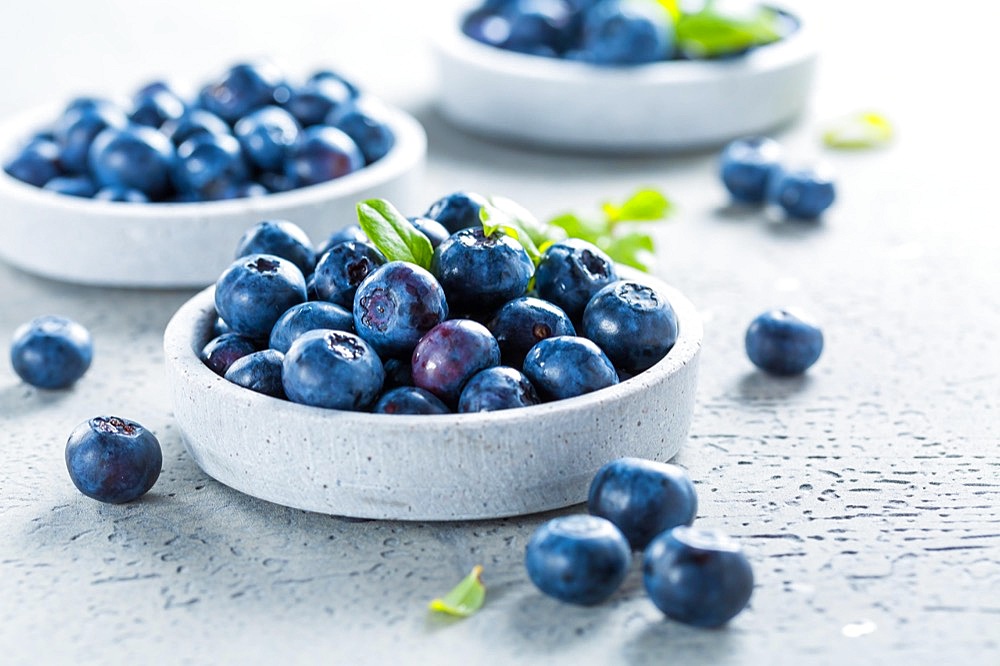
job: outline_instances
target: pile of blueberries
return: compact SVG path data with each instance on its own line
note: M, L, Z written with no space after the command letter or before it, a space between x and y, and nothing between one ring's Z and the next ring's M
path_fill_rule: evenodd
M737 543L719 531L691 528L698 509L695 487L683 467L635 458L621 458L605 464L592 479L587 502L588 515L571 515L554 518L538 528L527 544L525 562L529 578L543 593L565 602L591 606L605 600L616 591L628 575L633 551L643 552L643 583L651 600L669 618L699 627L716 627L726 623L746 607L753 590L752 568Z
M721 180L735 202L742 205L757 205L768 204L781 208L790 219L813 220L818 218L834 203L836 192L833 177L830 168L822 164L799 166L784 165L784 152L781 145L772 138L761 136L738 138L725 146L720 156L720 174Z
M235 261L216 282L215 305L219 316L214 337L204 346L200 357L209 368L236 384L272 396L326 408L394 414L432 414L489 411L521 407L576 396L608 387L651 367L668 353L678 337L678 321L665 295L641 282L619 279L615 264L596 246L575 238L549 245L536 266L520 242L500 231L485 235L480 210L490 204L479 194L456 192L434 202L425 214L408 220L434 247L430 271L406 261L388 261L356 224L338 231L316 252L303 230L288 221L265 221L248 230L239 243Z
M472 39L490 46L521 53L584 62L600 66L625 66L692 57L677 46L674 19L658 0L485 0L482 5L466 16L462 24L462 31ZM795 21L790 19L782 21L782 30L786 35L796 28Z
M194 100L186 100L166 83L152 82L139 89L128 104L121 105L107 99L84 97L73 100L51 125L35 133L4 165L4 170L16 179L50 191L73 196L123 202L200 202L250 197L291 190L335 179L360 169L386 156L395 141L382 104L333 71L318 71L301 84L292 84L282 71L267 61L237 64L201 88Z

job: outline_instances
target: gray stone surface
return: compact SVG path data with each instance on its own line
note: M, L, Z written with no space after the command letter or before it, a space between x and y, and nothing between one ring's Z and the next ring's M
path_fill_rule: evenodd
M1000 646L1000 418L1000 360L995 341L1000 325L1000 241L996 220L997 103L986 91L988 73L974 64L991 62L996 16L973 15L960 31L947 32L940 12L901 16L896 4L853 1L815 8L828 40L811 113L778 135L794 155L816 155L818 124L841 111L874 105L897 121L899 140L886 151L823 154L839 171L839 203L821 224L789 224L727 210L714 176L714 154L608 159L517 151L457 133L420 105L431 63L417 49L409 75L374 57L360 73L378 77L389 96L420 111L431 141L426 200L459 187L509 195L544 216L626 194L639 183L660 185L678 202L678 215L660 231L659 274L686 292L706 317L706 336L697 406L690 439L678 458L698 482L701 524L724 528L743 541L758 580L750 609L722 631L698 631L665 621L645 598L637 570L609 602L593 609L561 605L536 593L522 571L523 545L544 516L470 523L359 522L297 511L248 498L208 479L183 451L164 386L160 334L171 313L192 293L90 289L49 282L0 266L0 339L33 315L60 311L90 326L97 342L94 366L74 390L44 394L20 384L4 362L0 376L0 663L436 663L447 664L554 663L600 664L997 663ZM107 25L111 1L67 6L42 2L0 8L1 50L6 59L4 113L41 101L55 89L68 95L86 81L140 76L166 64L137 9L121 14L121 27L64 62L57 57L59 38ZM77 494L65 472L61 454L68 433L80 420L109 411L138 420L158 434L165 452L164 473L149 497L128 506L103 506ZM750 318L769 306L795 303L810 308L825 325L828 345L821 362L803 379L776 381L754 372L742 353L742 334ZM273 51L315 14L347 43L312 36L287 47L292 61L314 62L359 44L330 19L368 10L291 2L284 22L275 20ZM431 616L425 606L480 562L489 597L481 612L463 621ZM205 58L261 51L263 13L196 56L173 52L181 72L205 72ZM404 47L419 14L408 7L378 16ZM941 11L997 13L962 1ZM156 28L175 39L184 23L178 18ZM53 49L52 57L23 58L35 43ZM181 3L166 15L180 17L196 3ZM43 40L41 28L52 15L61 17ZM373 12L393 3L363 3Z

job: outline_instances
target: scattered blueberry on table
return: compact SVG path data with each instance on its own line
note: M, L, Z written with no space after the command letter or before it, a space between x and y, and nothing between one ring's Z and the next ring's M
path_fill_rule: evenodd
M93 343L89 331L82 325L66 317L54 315L44 315L22 325L15 330L10 351L11 364L18 376L27 383L42 389L64 389L72 385L83 376L91 364L93 355Z
M98 501L117 504L133 501L148 492L158 479L162 465L162 452L157 438L140 424L130 420L114 416L98 416L81 423L71 434L65 447L65 460L71 480L81 493Z
M51 123L25 138L24 145L4 161L4 171L17 180L58 194L115 202L138 203L158 202L187 203L261 196L316 184L348 175L384 158L393 149L395 138L387 123L388 111L382 103L333 71L321 71L297 84L267 60L236 64L202 87L194 99L185 99L165 82L157 81L142 86L126 105L90 96L73 99Z
M782 308L767 311L757 316L748 327L745 337L745 344L747 355L756 366L768 373L780 376L790 376L802 374L817 361L823 351L824 339L821 328L807 315L795 309Z

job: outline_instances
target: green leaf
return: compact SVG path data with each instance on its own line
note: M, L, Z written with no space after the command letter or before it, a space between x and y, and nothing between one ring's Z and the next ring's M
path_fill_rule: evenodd
M570 213L566 213L553 218L549 221L549 225L563 230L568 237L579 238L590 242L594 242L602 236L607 234L609 230L609 226L607 223L597 222L581 218L574 214Z
M608 215L613 222L623 221L657 221L665 219L672 213L673 205L665 195L657 190L650 188L645 188L639 190L628 199L620 207L609 203L605 203L603 207L607 215L609 208L614 210L615 216Z
M513 238L519 242L525 250L532 262L537 266L541 258L541 254L536 243L524 225L542 227L532 216L526 221L519 216L518 205L507 199L497 198L501 203L499 207L493 204L494 198L491 198L489 203L480 209L480 219L483 224L483 233L488 236L500 231ZM544 241L548 237L541 235L537 235ZM512 204L518 208L512 208L509 204ZM525 212L523 208L519 210Z
M676 29L677 45L682 52L698 58L714 57L737 53L752 47L771 43L781 38L780 24L777 12L768 7L757 5L749 12L732 13L717 9L715 2L706 2L702 10L691 13L682 13L677 22Z
M655 245L653 237L647 233L637 232L630 232L610 238L603 239L599 246L616 262L633 267L645 272L649 272L651 268L655 251Z
M833 121L824 131L822 137L824 144L831 148L844 149L862 149L879 147L889 142L893 135L893 128L891 122L884 116L877 112L858 112Z
M482 583L481 576L483 569L482 565L475 565L468 576L467 576L443 597L433 599L429 604L430 610L460 617L468 617L481 608L485 600L485 587Z
M357 212L360 225L370 240L386 257L389 261L407 261L429 270L433 253L433 248L429 239L421 232L389 202L383 199L370 199L357 204Z

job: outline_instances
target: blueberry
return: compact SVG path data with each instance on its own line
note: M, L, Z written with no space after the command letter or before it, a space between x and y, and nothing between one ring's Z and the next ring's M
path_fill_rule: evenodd
M241 118L234 126L234 133L238 140L248 161L259 169L275 172L281 170L300 134L300 127L295 118L284 109L274 106L268 106L257 110Z
M266 339L280 316L291 307L306 300L305 280L301 272L293 263L274 255L258 254L237 259L218 279L215 290L215 303L217 312L235 332L254 339Z
M384 372L380 358L368 343L352 333L329 330L315 330L305 333L297 338L285 356L283 372L283 384L288 398L294 402L327 408L358 411L368 409L379 395L383 384Z
M309 237L297 224L284 220L268 220L261 222L246 230L238 242L235 256L238 258L252 254L269 254L279 256L295 264L305 276L312 273L316 262L316 256Z
M91 364L93 353L92 339L88 330L80 324L65 317L54 315L46 315L34 319L18 327L14 332L10 355L13 368L20 378L30 385L45 389L60 389L69 387L82 377Z
M364 157L366 164L371 164L388 154L394 143L394 136L386 121L388 113L383 104L371 97L361 96L348 103L334 109L326 118L326 123L344 132L356 143Z
M409 220L413 226L427 237L431 244L435 249L451 235L446 228L440 223L435 220L424 217L410 217Z
M373 409L374 413L391 414L419 414L423 415L432 414L446 414L451 412L447 406L433 394L421 388L409 386L400 386L388 391L380 397Z
M296 187L302 187L328 181L344 176L360 169L365 165L364 158L356 143L346 134L338 129L324 125L309 127L303 131L301 141L291 150L285 165L285 174Z
M320 257L315 270L313 284L317 299L331 302L346 308L353 309L355 294L361 282L379 267L387 262L383 254L367 242L353 241L346 241L333 246Z
M450 405L456 403L466 382L479 371L499 364L500 354L496 340L484 325L465 319L452 319L436 325L420 338L412 352L412 372L414 384L431 392Z
M835 188L832 176L828 168L821 166L804 168L780 169L772 176L768 191L768 200L772 203L780 206L789 217L799 219L815 219L831 206L835 198Z
M507 22L507 36L496 45L501 48L518 52L555 57L569 46L573 36L574 14L568 3L563 0L516 0L508 3L501 11L501 15ZM498 32L499 28L491 28Z
M239 119L258 108L287 101L289 93L282 74L272 63L258 62L237 64L228 70L223 76L203 89L199 96L200 106L234 125Z
M236 360L225 373L225 379L240 386L262 394L277 398L284 399L285 395L282 380L284 354L274 349L268 349L249 354Z
M615 266L607 254L589 242L571 238L554 244L546 250L536 270L536 289L540 297L557 305L574 321L578 321L591 297L602 288L618 279Z
M779 170L783 152L778 142L766 137L756 136L733 140L722 150L720 161L720 175L722 181L734 200L745 203L763 203L766 198L770 181L775 172Z
M550 400L564 399L580 395L617 384L618 378L612 363L596 344L585 338L569 336L558 336L542 340L529 351L523 363L523 371L536 387L543 398Z
M483 6L467 15L462 24L462 30L469 37L477 41L500 49L510 34L510 21L497 12L504 7L500 6L493 7ZM504 5L514 0L505 0ZM501 3L486 3L498 5Z
M458 403L458 411L463 413L502 410L539 404L540 400L535 389L526 376L514 368L503 366L495 366L481 371L471 377L462 391Z
M149 199L146 194L138 190L121 187L104 187L97 191L92 197L96 200L100 200L114 202L141 203L148 203Z
M492 311L511 299L523 295L534 270L534 265L521 244L511 237L499 231L485 237L481 227L466 228L453 234L435 250L431 270L439 280L446 293L450 306L462 311Z
M657 3L646 0L607 0L596 4L585 13L580 50L582 59L593 64L610 66L643 64L669 59L673 52L675 37L673 21L666 9Z
M99 416L82 423L73 430L66 444L65 459L70 478L79 491L88 497L102 502L118 504L133 501L148 492L158 479L162 466L162 452L157 438L137 422L113 416Z
M533 297L526 296L509 301L495 314L488 327L496 338L500 347L503 361L507 365L517 368L521 367L528 352L534 345L544 339L557 336L576 336L576 331L568 316L557 306L547 301Z
M651 600L667 617L683 623L701 627L717 627L723 625L745 608L751 596L753 588L753 574L750 564L737 543L720 532L680 526L661 534L650 543L644 554L643 577L646 590Z
M60 162L63 168L71 173L82 173L86 171L92 142L103 131L108 128L123 129L128 125L128 119L123 111L112 103L101 100L95 100L92 105L85 105L67 110L57 122L55 130L56 138L60 146Z
M308 81L304 85L292 90L291 96L285 107L304 128L325 123L330 124L326 119L332 113L350 104L355 96L355 92L344 79L332 77L324 77Z
M46 182L43 189L65 195L86 198L90 198L95 196L97 189L90 177L86 176L59 176Z
M100 187L121 187L140 191L152 199L163 198L172 191L171 175L176 159L174 147L159 131L145 126L134 125L124 129L109 128L100 133L92 143L89 155L89 166L94 178Z
M444 292L437 280L427 271L415 265L397 261L388 263L378 268L360 283L354 298L353 311L356 331L384 357L402 357L410 355L421 336L448 317L448 305Z
M305 332L319 329L338 330L350 332L354 331L352 314L338 305L324 301L309 301L291 307L278 319L271 331L269 345L271 349L286 353L294 341Z
M413 386L411 358L386 358L383 363L386 375L383 387L386 390L402 386Z
M226 122L217 116L203 109L189 109L184 115L177 119L168 121L161 127L161 132L170 139L173 144L178 147L186 141L196 136L205 134L212 135L227 135L231 134L230 128Z
M746 352L751 361L759 368L774 375L787 376L802 374L817 361L821 354L824 343L822 331L809 316L792 309L774 309L761 314L753 320L746 332L745 341Z
M134 123L159 129L165 122L177 120L183 116L186 110L186 106L181 98L163 84L153 87L147 86L138 92L133 99L133 106L129 118Z
M218 375L224 376L233 363L239 359L258 351L256 341L236 333L230 331L219 333L216 337L209 341L201 351L199 357L205 365Z
M247 181L246 182L230 183L215 197L211 200L222 200L248 198L265 196L270 193L266 187L258 183Z
M246 180L248 174L239 141L232 135L199 133L182 143L177 150L177 160L173 175L177 189L183 193L194 193L205 199L219 198L228 188Z
M528 575L535 586L544 593L561 601L584 605L593 605L605 600L619 587L626 577L631 561L631 553L626 539L612 523L602 518L586 515L569 515L550 520L535 531L527 545L525 561Z
M322 245L317 250L317 256L320 257L335 245L343 242L354 241L364 243L371 243L359 224L355 223L346 226L332 233Z
M360 90L351 80L337 72L327 69L315 71L307 80L307 83L313 83L328 80L335 80L345 85L348 89L352 98L360 95Z
M424 216L441 223L451 234L469 227L481 227L480 210L489 203L481 195L467 192L455 192L436 201L430 206Z
M697 499L694 486L686 471L679 466L643 459L626 457L614 460L601 467L590 484L587 505L590 513L610 520L620 529L634 550L643 550L654 537L671 528L692 523L697 513Z
M4 171L14 178L37 187L41 187L61 174L61 169L59 165L59 147L55 142L46 140L37 140L31 142L11 159L3 164Z
M621 368L634 375L651 367L663 358L675 344L678 334L678 326L676 316L671 305L664 295L651 287L634 281L618 281L603 288L592 297L584 312L583 319L584 334L601 348L616 367Z

